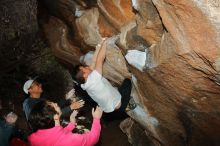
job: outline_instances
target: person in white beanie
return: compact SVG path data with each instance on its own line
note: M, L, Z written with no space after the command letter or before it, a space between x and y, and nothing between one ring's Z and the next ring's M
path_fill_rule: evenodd
M30 79L26 81L23 87L24 92L30 96L24 100L23 105L23 109L25 113L26 118L28 121L30 113L34 106L35 105L39 102L46 99L41 98L41 96L43 92L42 85L40 83L33 79ZM72 110L77 109L78 109L84 106L84 102L83 100L79 100L81 101L73 102L69 105L71 106L69 106L62 108L62 115L64 115L68 113L71 113Z

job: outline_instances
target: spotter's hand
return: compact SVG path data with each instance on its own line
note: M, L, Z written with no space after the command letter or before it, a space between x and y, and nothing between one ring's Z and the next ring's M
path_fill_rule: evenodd
M80 101L73 102L71 103L70 108L73 110L78 109L84 106L85 102L84 100L78 100Z

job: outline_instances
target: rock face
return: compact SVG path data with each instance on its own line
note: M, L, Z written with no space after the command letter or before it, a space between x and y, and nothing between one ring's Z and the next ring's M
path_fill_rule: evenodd
M199 1L195 0L181 0L177 1L171 0L101 0L93 1L92 4L87 1L75 1L69 5L63 5L61 1L56 0L56 9L65 9L66 11L58 11L54 12L52 5L55 1L45 0L47 4L46 8L50 10L49 21L44 21L43 27L49 43L55 55L61 59L74 65L78 64L80 56L89 51L93 50L102 37L110 37L118 35L118 39L111 44L106 55L106 61L104 69L104 75L114 83L119 84L125 77L129 77L132 73L133 89L132 95L138 104L138 108L130 113L131 119L123 122L121 126L124 132L128 134L130 141L135 145L148 145L179 146L191 145L196 146L215 146L220 145L220 114L220 42L220 1L204 0ZM146 53L146 62L143 72L134 67L125 63L125 57L128 50L138 50ZM123 63L117 64L120 59ZM139 127L144 127L144 131Z
M33 44L36 42L37 38L38 25L37 22L37 2L34 0L26 0L28 1L23 0L13 1L1 0L0 3L0 13L1 17L0 24L0 65L1 69L0 73L10 71L14 69L17 66L24 62L25 58L27 58L26 53L27 52L31 50Z
M74 46L72 41L68 39L68 30L66 25L60 20L55 17L50 17L48 23L44 25L45 33L47 34L46 37L48 40L49 44L51 44L51 48L54 54L57 58L61 59L66 62L70 63L75 64L79 63L79 58L81 55L80 49L78 47Z
M30 62L40 56L39 49L45 47L45 45L39 38L38 32L37 11L37 0L19 0L15 1L1 0L0 3L0 63L0 87L1 85L0 94L0 99L4 105L3 100L7 100L12 99L17 96L20 88L19 84L21 77L25 78L28 67Z

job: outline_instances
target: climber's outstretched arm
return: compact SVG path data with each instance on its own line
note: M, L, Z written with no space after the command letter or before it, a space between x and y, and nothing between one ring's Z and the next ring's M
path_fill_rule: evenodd
M106 45L107 47L106 43L106 39L100 49L99 53L98 53L95 66L95 70L99 72L101 75L102 73L102 69L106 54Z
M105 39L106 38L102 39L102 42L96 46L96 49L93 56L91 65L90 66L89 65L90 69L94 70L95 68L96 63L98 55L100 50L103 45L104 41L105 43Z
M96 63L98 54L101 48L100 46L97 46L93 56L91 65L90 66L89 65L90 69L94 70L95 68Z

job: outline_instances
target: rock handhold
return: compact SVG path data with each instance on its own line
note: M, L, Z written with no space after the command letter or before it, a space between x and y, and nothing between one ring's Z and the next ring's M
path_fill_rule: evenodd
M119 1L111 0L98 0L97 2L101 12L106 18L108 20L110 24L112 24L115 29L116 27L116 30L120 30L121 27L125 25L129 22L133 20L134 20L134 16L135 16L133 12L132 11L132 5L130 0L129 1L125 0L117 0Z
M97 8L93 8L89 10L84 12L84 14L80 17L76 19L76 23L77 29L79 34L83 40L87 45L95 47L101 40L101 36L99 32L98 22L99 16L99 12Z
M128 51L125 57L129 64L130 64L135 67L141 71L143 71L145 67L146 61L146 52L141 51L137 50L128 50Z

